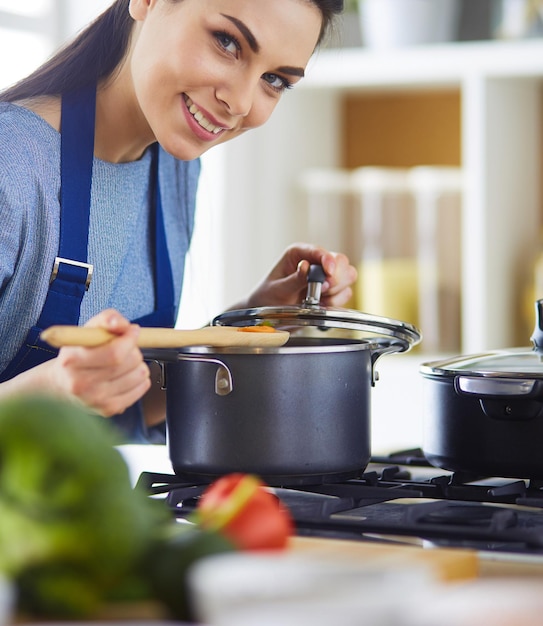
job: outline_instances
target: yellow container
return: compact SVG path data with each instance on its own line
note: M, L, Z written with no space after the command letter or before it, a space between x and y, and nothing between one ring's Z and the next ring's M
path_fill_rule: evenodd
M359 277L356 288L356 302L362 305L362 309L373 314L388 317L418 325L418 268L416 259L410 258L393 258L389 259L369 259L359 264Z
M357 197L361 223L361 251L359 267L359 278L356 289L358 307L366 312L396 319L418 325L418 278L416 242L416 221L415 208L408 184L407 170L398 168L364 167L352 171L353 194Z

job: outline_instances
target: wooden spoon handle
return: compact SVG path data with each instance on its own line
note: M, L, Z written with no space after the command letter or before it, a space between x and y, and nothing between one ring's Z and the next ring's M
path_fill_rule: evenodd
M137 343L140 348L173 348L202 345L217 347L240 346L252 346L269 347L285 345L289 337L289 333L285 331L278 331L262 333L258 332L243 332L243 328L214 326L191 330L186 330L163 328L141 328ZM102 328L71 326L52 326L41 332L41 338L52 346L58 348L65 346L75 346L94 347L105 344L117 336Z

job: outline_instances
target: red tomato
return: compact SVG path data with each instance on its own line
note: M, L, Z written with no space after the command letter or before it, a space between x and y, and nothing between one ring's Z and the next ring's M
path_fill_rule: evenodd
M274 494L268 491L265 484L256 477L251 475L238 473L222 477L209 486L200 499L198 506L198 521L203 528L219 532L242 550L280 549L285 547L293 529L292 519L288 511Z

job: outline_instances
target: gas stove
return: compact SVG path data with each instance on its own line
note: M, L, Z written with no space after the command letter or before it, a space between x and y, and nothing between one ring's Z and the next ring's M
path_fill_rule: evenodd
M303 536L418 545L424 548L453 547L473 549L492 558L529 556L543 563L543 482L539 481L476 476L446 471L430 466L420 449L411 449L384 456L374 456L365 470L357 477L337 483L271 488L290 511L295 523L297 535ZM181 521L190 517L206 484L193 484L174 475L143 472L137 483L152 495L163 496L173 515Z

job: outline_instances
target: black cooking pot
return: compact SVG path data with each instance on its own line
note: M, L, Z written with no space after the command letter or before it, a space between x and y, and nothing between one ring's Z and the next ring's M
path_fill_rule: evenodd
M189 480L210 481L221 475L232 472L248 472L258 474L270 485L312 484L342 480L355 475L365 468L370 458L370 392L374 379L374 364L381 354L405 351L420 340L420 333L411 325L391 319L366 315L354 310L324 308L319 305L321 282L325 279L318 269L312 268L307 297L301 306L269 307L228 312L213 320L215 325L245 326L265 323L292 332L288 344L279 348L220 348L192 347L155 355L164 365L167 393L167 425L169 456L176 474Z
M430 463L444 469L465 472L479 476L496 476L543 479L543 299L536 303L536 326L532 336L533 348L520 348L459 357L422 364L420 370L423 376L423 451Z

